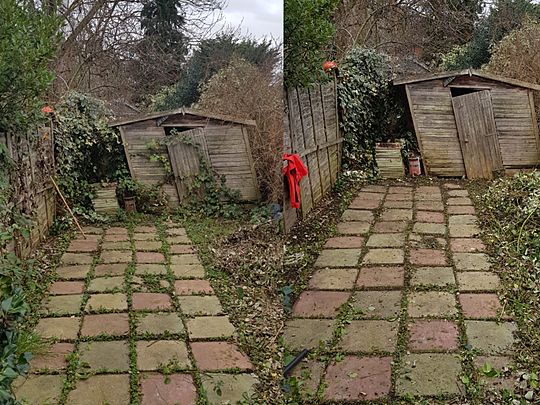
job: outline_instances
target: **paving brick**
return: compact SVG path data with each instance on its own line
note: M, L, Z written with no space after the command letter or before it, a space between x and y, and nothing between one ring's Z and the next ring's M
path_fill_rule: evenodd
M364 258L362 262L364 264L402 264L404 261L404 251L401 249L393 249L386 248L382 249L369 249Z
M94 273L95 277L112 276L123 276L127 268L127 264L104 264L100 265L96 265Z
M447 317L457 314L456 303L455 297L452 293L433 291L425 291L423 292L415 292L410 294L409 299L409 307L408 312L409 316L414 318L427 317Z
M389 193L386 198L386 201L412 201L412 195L410 194L406 194L396 193L398 194Z
M126 232L125 234L117 234L119 235L113 234L106 234L103 238L104 243L129 242L129 237Z
M402 291L357 291L353 297L353 307L360 318L393 318L399 314L401 305Z
M187 320L187 327L190 339L215 339L228 338L234 335L235 331L234 327L230 322L228 316L208 316L204 317L197 317Z
M382 221L401 221L412 220L412 210L406 209L385 209L382 213L380 217L381 222Z
M76 405L99 405L103 404L114 405L125 405L130 403L130 383L128 374L117 374L115 375L110 374L106 375L100 375L92 376L87 379L77 381L75 389L69 393L66 403Z
M65 378L65 375L30 375L26 378L17 379L13 386L17 400L21 401L24 400L24 403L30 405L38 405L58 403L61 396L62 391Z
M346 209L343 214L342 217L342 221L358 221L369 222L373 221L374 217L372 212L371 211L351 209Z
M258 379L254 375L245 373L239 374L211 373L206 373L201 376L202 386L206 393L209 403L215 405L235 404L248 399L253 396Z
M165 258L163 254L164 253L156 252L136 252L136 257L137 263L163 263L165 262Z
M384 185L369 185L364 187L363 186L361 193L363 192L380 193L385 193L387 189L388 188Z
M332 401L364 401L375 400L386 397L390 393L391 385L391 369L392 357L367 357L345 356L343 360L339 362L334 362L329 365L325 378L326 388L324 392L324 399Z
M124 289L124 276L115 276L113 277L99 277L92 280L91 281L88 287L88 292L95 293L107 292L116 291L120 291Z
M182 313L189 315L220 315L223 313L223 309L218 298L215 296L179 296L177 297Z
M174 227L172 228L167 229L167 234L173 236L187 236L187 232L186 232L185 228Z
M141 377L140 383L142 396L141 405L168 405L178 403L184 405L196 405L197 397L196 388L192 376L188 374L168 374L167 376L159 374L146 374Z
M79 346L80 362L82 366L90 371L114 371L125 372L129 370L129 345L127 341L105 341L103 342L81 342Z
M486 354L503 354L511 352L514 341L513 335L517 329L516 325L512 322L504 322L498 323L494 321L472 320L466 320L465 323L467 339L472 348Z
M477 223L477 219L476 215L450 215L448 219L449 225L473 225Z
M86 310L87 312L106 311L124 311L128 309L127 304L127 300L125 294L121 293L109 293L105 294L98 294L90 295L88 302L87 300Z
M109 235L126 235L128 234L128 230L126 228L122 227L111 227L107 229L106 230L106 234Z
M200 261L197 254L183 254L181 255L175 255L171 256L171 264L174 265L195 265L199 264L200 266Z
M463 189L454 189L448 191L448 195L451 197L468 197L469 195L468 191Z
M94 252L98 250L98 243L97 241L87 240L73 240L70 244L67 249L67 252Z
M111 250L113 251L103 251L101 254L101 259L102 263L108 264L113 263L127 263L131 262L132 258L132 252L128 250L121 250L117 251Z
M383 233L379 234L372 234L369 238L366 245L369 247L400 247L404 246L405 240L405 235L402 233Z
M173 362L179 367L184 368L188 368L192 366L188 356L188 351L186 345L183 341L173 340L154 340L150 341L136 341L137 361L137 366L140 371L151 371L158 370L162 367Z
M412 351L453 351L458 349L459 340L459 330L456 323L446 320L425 320L419 319L409 324L409 340L408 349Z
M173 254L184 254L195 253L195 251L193 247L189 245L171 245L169 249L170 253Z
M429 194L436 193L440 193L440 187L438 186L433 185L431 186L418 186L416 189L416 193L424 193Z
M81 336L93 337L101 335L122 336L129 334L129 318L128 314L119 314L116 313L112 314L84 315L81 331Z
M312 349L318 347L320 342L325 342L331 340L332 338L335 320L325 319L293 319L286 322L283 334L284 342L285 346L289 347L292 351L299 351L305 349Z
M67 361L66 356L74 351L75 347L74 343L54 343L43 353L35 355L30 361L30 366L32 371L53 371L55 372L65 370L67 366Z
M178 235L180 236L169 236L167 240L168 240L169 244L191 244L191 240L186 236Z
M419 286L423 285L426 286L433 285L438 286L455 285L455 280L453 271L452 267L421 267L412 270L411 285L415 286Z
M404 186L390 186L388 190L389 193L400 194L398 193L407 194L411 194L413 190L412 187Z
M376 267L362 267L357 281L357 286L360 288L383 287L403 287L404 283L404 268L395 266L391 267L385 267L380 266Z
M381 222L376 222L373 229L373 232L378 233L397 233L404 232L408 226L407 222L401 221L385 221Z
M348 208L355 209L367 209L365 210L373 209L377 209L380 204L380 200L370 200L355 198L351 203Z
M135 245L136 249L139 251L157 251L161 250L162 246L162 242L160 241L137 241Z
M322 377L323 377L325 369L324 363L316 360L304 360L294 368L290 374L290 376L294 378L300 383L298 387L300 394L304 397L316 394Z
M365 238L361 236L337 236L339 237L334 237L327 240L326 244L323 246L326 248L354 248L359 249L363 246Z
M445 235L447 229L445 225L444 224L434 223L427 223L419 222L414 224L413 228L413 232L420 234L426 234Z
M169 267L171 267L171 271L175 278L179 279L196 278L204 278L205 274L204 267L200 264L173 264Z
M64 265L74 265L87 264L91 264L93 260L93 256L91 254L87 253L64 253L61 260L61 264Z
M392 208L409 209L413 208L413 202L412 200L408 200L396 201L388 200L384 202L383 207L384 208Z
M396 386L396 393L400 396L414 395L423 396L456 395L463 393L463 388L460 386L459 377L462 371L461 367L461 363L458 356L453 354L431 353L424 353L420 354L409 354L404 357L404 362L403 369L398 376Z
M479 356L474 359L474 365L479 371L478 379L481 384L488 389L500 391L505 389L513 391L515 387L515 382L513 376L509 376L489 377L484 375L481 371L486 364L489 364L493 370L500 372L504 369L512 368L512 358L504 356Z
M472 238L480 234L480 229L477 225L465 224L450 224L448 227L448 232L451 238Z
M445 218L443 213L439 212L427 211L417 211L416 214L416 221L420 222L433 223L443 223L445 222Z
M132 301L132 305L134 310L163 310L172 309L172 303L171 299L169 295L164 293L133 293Z
M357 265L361 254L361 249L326 249L322 250L314 266L317 267L353 267Z
M159 335L167 333L172 334L180 334L185 332L182 320L178 314L174 313L148 313L142 314L138 317L136 332L139 334L144 334L146 333L154 335Z
M104 230L103 229L99 227L83 226L82 229L85 235L88 237L88 235L100 235L102 234ZM80 235L81 237L83 236L81 235Z
M414 197L415 201L418 202L422 201L425 202L431 202L442 203L442 197L440 193L435 194L416 193Z
M310 288L324 290L349 290L353 288L358 272L358 270L354 268L324 268L316 271L312 276L309 283Z
M445 251L441 250L433 249L410 249L410 263L414 265L433 266L446 266L447 262Z
M475 271L485 270L489 270L491 266L489 260L489 256L483 253L453 253L453 259L457 270L465 270L463 271L471 270Z
M80 318L74 317L60 317L58 318L43 318L39 320L35 330L37 334L44 338L47 338L63 340L76 340L79 329Z
M139 226L135 227L134 232L137 233L155 233L156 231L156 227L152 225L142 225L144 226Z
M300 317L335 317L338 313L341 306L346 302L350 295L348 292L336 291L303 291L295 303L292 310L293 316Z
M147 274L158 275L165 275L167 274L167 270L164 264L137 264L135 272L136 275L143 275Z
M101 248L103 250L130 250L131 248L131 242L129 241L118 241L114 242L103 242Z
M84 282L80 281L56 281L50 286L49 293L52 295L61 295L78 294L82 294L84 290Z
M445 183L443 186L448 189L450 190L461 189L462 189L462 186L460 184L452 183Z
M444 209L444 204L440 201L420 200L421 201L416 201L415 205L417 210L434 211L441 211L441 213Z
M479 239L473 238L450 238L450 250L453 252L464 252L468 253L477 252L481 252L485 250L485 246L483 242Z
M451 206L453 205L456 206L462 206L473 205L471 199L467 197L451 197L447 199L447 204Z
M366 200L370 200L381 201L384 197L384 195L385 194L376 192L378 193L360 191L357 197L356 196L357 199Z
M134 233L132 237L133 240L138 241L156 241L160 238L154 233Z
M90 270L90 265L76 265L72 266L66 266L60 267L56 269L56 273L60 279L69 280L76 280L85 279L87 275Z
M353 320L346 326L344 335L337 346L345 352L355 352L370 353L383 351L384 352L393 352L396 345L399 325L398 322L392 322L381 320Z
M497 318L498 314L502 307L501 306L497 294L491 293L461 293L459 296L459 300L462 307L464 317L470 319Z
M207 280L177 280L175 283L175 290L176 294L181 295L206 294L213 294L214 292L210 284Z
M72 295L52 296L48 297L43 307L45 313L51 314L64 315L68 315L79 314L83 296L81 293L76 295Z
M473 206L469 205L464 205L460 206L456 205L457 206L448 206L447 209L448 214L475 214L475 210Z
M230 369L251 370L253 367L248 357L240 351L236 344L228 342L193 342L191 345L192 352L197 366L200 370L207 371L216 371Z
M360 222L354 221L352 222L341 222L337 224L337 230L339 234L346 235L360 235L368 233L370 226L370 222Z
M499 276L491 272L479 272L470 271L466 272L460 272L456 275L459 286L459 291L495 291L499 289L500 285L500 280Z

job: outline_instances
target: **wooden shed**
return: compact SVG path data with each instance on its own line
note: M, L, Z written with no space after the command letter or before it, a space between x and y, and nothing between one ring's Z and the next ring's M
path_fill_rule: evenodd
M468 68L467 70L403 79L394 81L394 85L404 86L417 139L426 172L431 175L445 177L492 178L494 172L535 167L540 163L540 143L534 103L533 90L540 90L540 86L489 74Z
M220 176L224 176L227 185L230 189L239 191L242 200L249 201L259 200L260 196L248 135L255 127L255 121L237 119L204 112L198 110L181 108L176 110L132 117L126 120L111 123L111 126L119 128L132 178L146 184L160 184L168 196L171 205L178 205L189 192L189 184L199 172L201 158Z

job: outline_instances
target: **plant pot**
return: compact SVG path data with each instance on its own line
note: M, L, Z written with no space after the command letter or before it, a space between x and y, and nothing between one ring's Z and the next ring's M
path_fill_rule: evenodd
M125 196L127 197L124 197L124 208L127 213L131 213L136 212L136 206L135 197L131 196L129 197Z

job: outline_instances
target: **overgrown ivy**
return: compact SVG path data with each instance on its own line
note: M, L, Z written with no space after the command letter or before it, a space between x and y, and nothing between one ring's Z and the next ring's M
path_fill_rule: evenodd
M119 178L127 176L127 167L120 137L117 131L107 125L112 114L101 101L86 95L75 92L71 92L66 94L56 108L54 115L54 135L57 166L62 168L59 172L59 184L66 197L71 204L79 208L82 213L92 211L93 183L117 181Z
M344 132L344 164L346 168L365 170L369 172L375 172L375 164L374 151L376 142L386 141L390 138L396 136L391 128L396 116L397 106L391 96L391 72L389 63L386 56L371 49L354 48L344 59L339 72L338 97L341 114L341 126Z

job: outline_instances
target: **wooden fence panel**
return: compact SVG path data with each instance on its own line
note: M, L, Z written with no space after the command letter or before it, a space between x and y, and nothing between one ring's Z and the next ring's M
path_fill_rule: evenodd
M341 165L341 145L343 140L339 127L337 103L337 90L335 81L321 85L317 85L311 88L292 88L286 90L286 111L284 115L284 153L298 153L309 171L308 175L300 181L301 203L301 208L297 210L291 208L287 187L284 202L284 221L286 230L290 229L299 216L305 218L313 208L335 184Z

